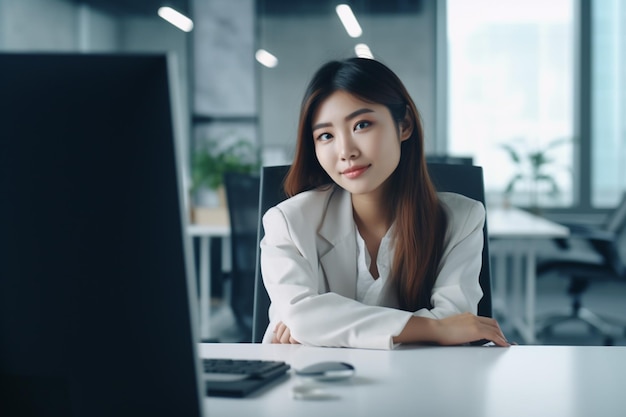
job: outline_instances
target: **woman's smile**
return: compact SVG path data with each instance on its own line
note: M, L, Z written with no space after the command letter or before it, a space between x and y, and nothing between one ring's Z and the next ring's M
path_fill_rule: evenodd
M343 175L349 179L355 179L359 177L367 171L367 169L372 165L364 165L362 166L353 166L348 168L342 172Z

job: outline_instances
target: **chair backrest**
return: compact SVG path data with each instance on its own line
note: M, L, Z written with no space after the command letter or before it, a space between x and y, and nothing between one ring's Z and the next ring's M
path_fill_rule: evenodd
M620 201L613 211L610 212L602 226L604 231L609 232L610 238L590 239L590 243L593 248L604 257L604 264L612 269L617 276L622 277L626 277L626 257L620 243L622 233L626 227L626 192L624 192Z
M231 263L231 306L244 340L249 342L252 337L253 309L255 285L258 225L260 177L254 174L229 172L224 175L224 180L230 223L231 234L230 239Z
M254 291L253 321L252 334L252 343L261 343L265 331L269 323L269 319L268 312L270 304L270 300L264 285L261 273L260 264L260 242L264 235L264 231L262 223L262 217L265 212L287 198L283 190L283 181L290 167L289 165L284 165L280 166L266 166L261 169L259 212L257 223L256 267Z
M428 163L428 170L432 180L437 190L441 192L452 192L460 194L480 202L485 206L485 198L483 172L482 167L469 165ZM479 282L483 291L483 296L478 305L478 315L488 317L492 317L492 297L491 268L489 248L488 229L487 219L486 218L483 230L483 238L482 265L479 277Z
M428 163L428 169L437 190L458 193L478 201L485 203L483 172L481 167L461 164L450 164ZM283 191L283 182L290 166L273 166L271 167L263 167L261 175L261 186L259 210L258 237L259 243L264 235L261 219L263 214L270 208L283 201L286 197ZM268 312L270 301L264 286L260 269L260 250L257 244L257 266L255 282L255 294L252 342L261 343L265 331L269 323ZM478 315L492 317L491 280L491 273L487 229L487 225L485 221L484 234L484 243L482 257L482 268L480 274L479 281L484 294L478 306Z
M452 164L473 165L473 157L469 156L455 156L444 154L426 154L426 160L428 164L434 163L443 164Z

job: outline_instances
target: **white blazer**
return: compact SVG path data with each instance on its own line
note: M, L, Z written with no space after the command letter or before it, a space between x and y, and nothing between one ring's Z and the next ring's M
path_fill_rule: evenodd
M442 318L464 312L476 313L482 293L478 278L481 268L485 211L481 203L458 194L438 193L448 216L448 224L439 271L431 296L432 309L421 309L415 312L409 312L398 309L397 297L389 287L383 289L380 299L380 306L368 306L356 300L357 272L357 231L353 218L351 194L336 186L327 190L314 190L301 193L268 210L263 217L265 235L261 243L261 267L263 279L271 301L269 312L270 323L263 338L264 343L271 342L274 327L281 321L290 329L292 336L302 344L317 346L386 349L394 348L392 338L400 333L412 315L434 318Z

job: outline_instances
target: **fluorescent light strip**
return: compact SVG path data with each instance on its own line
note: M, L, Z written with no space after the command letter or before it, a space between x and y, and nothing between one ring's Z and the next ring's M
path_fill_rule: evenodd
M273 68L277 66L278 62L278 58L269 52L263 49L259 49L255 54L255 57L258 62L265 66L269 68Z
M174 9L169 7L160 7L158 10L158 15L162 18L167 21L181 30L185 32L189 32L193 29L194 25L192 20L187 17Z
M367 44L362 43L360 43L356 45L354 49L357 56L363 58L375 59L370 49Z
M349 5L344 4L336 5L336 12L349 36L353 38L359 38L362 34L362 30L353 12Z

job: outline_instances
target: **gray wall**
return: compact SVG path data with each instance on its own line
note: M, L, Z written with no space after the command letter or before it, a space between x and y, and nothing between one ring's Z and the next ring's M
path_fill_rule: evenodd
M192 0L195 24L193 34L193 105L194 121L192 129L192 145L195 151L205 151L210 140L218 146L209 151L220 151L238 141L242 140L257 145L258 141L255 64L254 55L255 33L255 0Z
M284 151L286 158L290 159L294 149L300 102L307 83L317 68L327 60L354 56L354 45L361 42L368 44L375 58L388 65L402 79L422 114L426 135L427 151L435 149L436 129L435 47L436 43L436 0L424 1L421 12L413 15L367 15L358 17L364 32L362 38L354 39L348 37L336 15L304 17L292 16L274 16L262 17L259 21L259 35L258 46L268 50L279 58L279 65L272 69L259 66L260 94L261 139L266 148Z
M115 19L108 15L86 7L80 7L73 3L66 0L0 0L0 50L15 52L31 51L62 52L78 51L88 47L90 51L111 51L118 48L118 25Z
M66 1L58 0L0 0L0 49L7 51L37 50L42 51L69 51L78 48L77 27L77 7Z
M257 109L255 101L256 89L254 73L255 69L254 51L255 21L254 0L193 0L195 28L193 33L194 45L194 110L198 115L219 118L255 118Z

